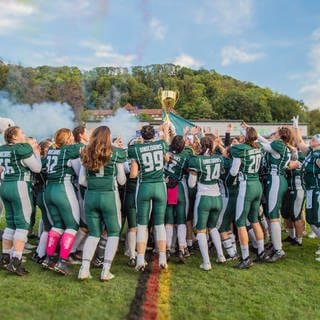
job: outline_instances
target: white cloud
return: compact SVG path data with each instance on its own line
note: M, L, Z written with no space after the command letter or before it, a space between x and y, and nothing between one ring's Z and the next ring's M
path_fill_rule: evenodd
M239 48L232 46L228 46L223 48L222 48L221 52L222 62L221 61L222 66L228 66L234 63L248 63L256 61L260 59L264 56L264 54L260 52L249 52L245 49L243 48Z
M253 0L205 0L200 8L196 14L196 22L200 24L213 24L221 32L225 34L232 34L236 33L238 34L242 32L250 26L252 22L253 10Z
M0 4L0 34L7 34L11 30L19 28L22 25L25 18L35 13L38 10L34 6L16 1L2 1Z
M159 40L164 40L167 32L167 28L157 19L156 18L152 18L150 22L150 27L152 36Z
M312 34L312 38L315 40L320 40L320 28L318 28L314 30Z
M102 65L106 65L122 67L128 67L132 66L133 61L137 58L135 54L121 54L115 51L112 45L95 42L85 41L81 43L81 45L90 49L94 52L94 58L91 59L92 63L92 66Z
M320 79L317 79L319 80L313 82L313 83L305 85L300 89L300 93L302 93L305 104L311 109L313 109L320 108Z
M197 69L201 67L202 63L191 56L183 53L175 59L173 63L176 65L177 65L189 68Z

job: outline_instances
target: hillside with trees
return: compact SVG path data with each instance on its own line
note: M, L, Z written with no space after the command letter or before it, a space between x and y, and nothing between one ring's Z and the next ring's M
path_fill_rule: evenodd
M267 88L262 88L250 82L243 82L228 76L219 74L213 70L195 70L170 64L157 64L146 66L137 66L130 68L98 67L88 71L82 71L76 67L58 67L42 66L34 68L17 65L8 65L0 62L0 89L8 92L16 102L32 104L46 101L59 102L68 102L72 107L79 121L85 116L85 110L92 109L116 109L129 103L142 109L157 108L161 107L157 96L159 88L178 90L180 94L176 107L176 111L187 119L242 119L249 122L290 122L293 116L299 115L301 121L310 122L310 134L320 131L320 110L309 111L302 101L295 100L287 96L273 91Z

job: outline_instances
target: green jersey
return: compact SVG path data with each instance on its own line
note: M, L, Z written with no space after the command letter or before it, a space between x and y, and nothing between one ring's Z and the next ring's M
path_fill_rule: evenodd
M216 154L212 154L209 156L203 155L195 156L191 157L189 163L189 169L197 172L198 178L198 182L205 185L210 185L217 184L221 174L223 170L223 159L221 155Z
M114 191L116 188L116 178L117 172L116 167L117 163L124 163L126 159L126 153L124 149L114 147L109 161L104 167L101 167L99 171L87 171L87 186L88 190L103 191Z
M33 149L29 144L25 143L19 143L15 144L9 145L4 145L0 146L0 164L4 169L4 181L30 181L31 177L31 173L29 169L22 164L22 160L31 157L33 153Z
M182 178L182 176L187 174L186 170L188 166L188 161L189 159L192 155L192 150L190 153L190 149L184 149L181 153L177 154L170 152L169 153L169 160L165 165L165 176L168 177L172 177L178 180L179 182Z
M262 157L262 152L260 148L255 148L247 144L240 144L232 146L231 150L231 154L233 158L238 158L242 161L239 169L238 178L239 181L246 180L259 180L259 173Z
M128 148L128 158L134 160L138 163L139 167L139 182L162 182L164 174L164 157L167 152L168 148L166 142L162 140L157 140L159 141L146 142L142 144L134 144Z
M57 183L62 183L65 181L73 181L74 172L69 161L70 160L78 158L80 154L80 150L82 146L81 144L75 144L71 145L65 145L60 148L56 148L50 147L47 154L45 158L45 164L47 171L47 179L48 183L52 182Z
M300 150L297 155L298 160L300 164L300 167L296 169L292 170L287 170L287 175L288 189L291 190L298 190L302 189L302 181L301 174L302 176L301 167L305 159L305 157L304 155Z
M279 154L279 157L274 157L270 152L266 152L266 160L267 170L268 174L275 174L279 175L280 174L284 174L290 160L290 152L288 148L282 140L273 140L270 145L273 150Z
M320 150L316 150L314 151L310 149L305 158L304 162L302 166L302 174L304 185L307 190L312 189L319 189L320 187L320 169L316 162L320 157Z

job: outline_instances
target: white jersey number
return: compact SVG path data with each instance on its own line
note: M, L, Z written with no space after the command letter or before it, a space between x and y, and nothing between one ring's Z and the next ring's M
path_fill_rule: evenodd
M52 173L56 173L55 168L58 162L58 156L53 155L49 155L48 157L47 155L47 173L51 174Z
M163 152L159 150L159 151L150 152L144 153L142 155L142 161L145 168L145 172L147 173L149 172L161 170L163 167Z
M207 174L205 180L206 181L210 181L219 179L220 175L220 171L221 167L220 163L219 163L214 166L213 171L212 168L210 165L206 165L206 170Z
M15 172L12 166L10 166L10 159L8 158L3 158L5 159L0 159L0 166L4 167L5 171L5 174L14 174Z
M248 168L248 173L252 174L254 173L258 173L260 167L262 156L261 154L255 154L257 155L253 155L249 156L249 158L251 161L251 162Z

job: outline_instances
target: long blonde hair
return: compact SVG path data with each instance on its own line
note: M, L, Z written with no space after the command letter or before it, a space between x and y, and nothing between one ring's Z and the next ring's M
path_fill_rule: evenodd
M113 150L111 138L111 133L109 127L105 126L98 126L92 133L88 145L84 147L81 153L81 159L84 166L89 170L94 171L98 171L101 167L106 165L109 161Z

